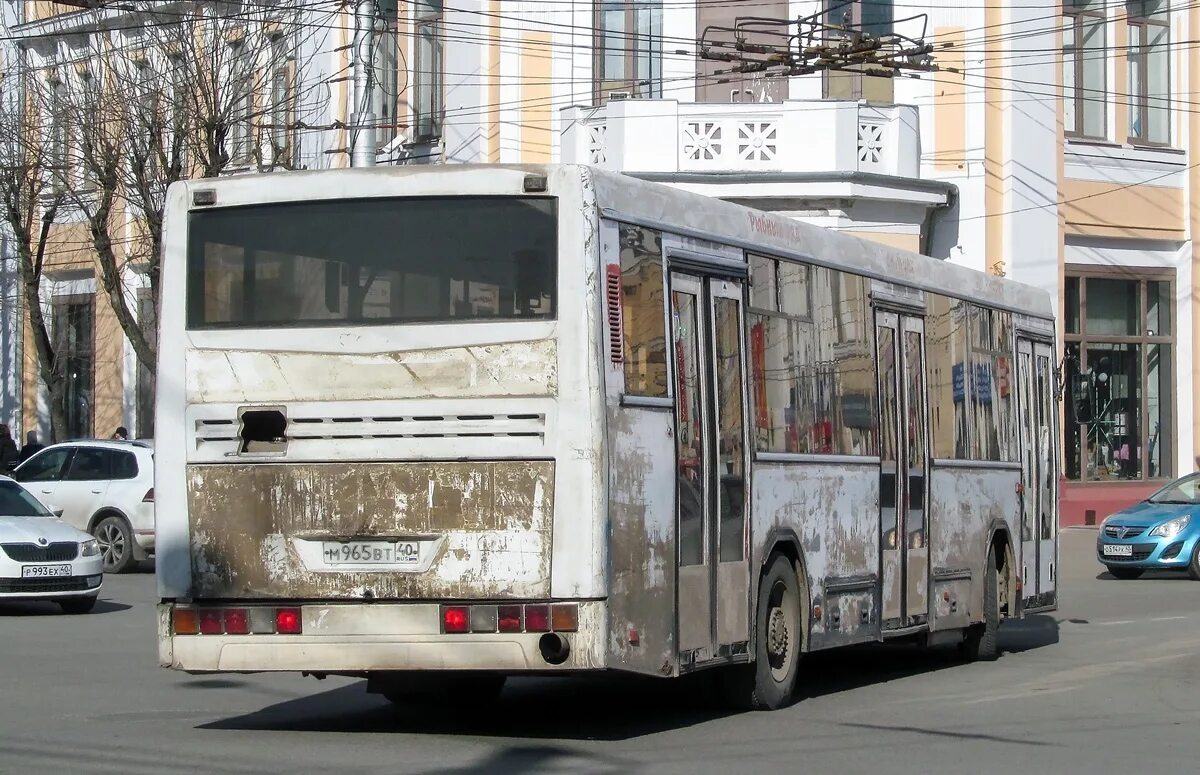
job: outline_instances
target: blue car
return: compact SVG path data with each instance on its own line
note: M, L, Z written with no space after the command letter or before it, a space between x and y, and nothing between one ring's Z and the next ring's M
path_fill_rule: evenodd
M1151 569L1187 571L1191 579L1200 580L1200 485L1200 473L1193 473L1170 483L1145 500L1112 515L1103 522L1097 538L1097 557L1117 579L1134 579Z

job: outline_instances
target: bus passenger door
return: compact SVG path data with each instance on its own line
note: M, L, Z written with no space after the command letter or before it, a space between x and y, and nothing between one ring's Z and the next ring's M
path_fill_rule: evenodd
M929 564L926 485L928 480L928 432L924 358L923 319L879 310L876 314L876 337L879 383L881 450L880 506L881 510L881 603L883 629L899 629L928 621L928 582Z
M1021 422L1020 437L1023 454L1022 537L1021 575L1023 588L1022 601L1024 609L1035 609L1052 605L1055 601L1057 547L1057 492L1058 482L1056 430L1054 365L1050 345L1022 339L1018 341L1018 375L1021 394Z
M731 280L673 273L671 277L671 326L675 376L677 460L678 600L678 641L683 668L745 652L749 637L749 573L746 535L747 471L741 284Z

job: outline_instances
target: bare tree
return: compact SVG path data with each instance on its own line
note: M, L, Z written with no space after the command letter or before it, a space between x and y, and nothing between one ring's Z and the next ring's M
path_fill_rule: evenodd
M67 428L65 405L66 365L48 324L40 293L43 272L51 238L51 232L67 195L58 183L60 172L55 165L56 139L54 117L34 108L41 100L30 92L46 82L19 62L9 62L0 80L0 201L0 217L11 234L18 271L20 294L26 317L29 328L36 356L39 376L48 390L52 439L57 439Z
M153 327L159 316L159 280L166 190L174 182L192 177L215 177L235 171L264 171L294 167L298 83L302 81L296 53L306 37L321 29L294 3L221 3L147 4L139 14L140 34L133 42L118 34L94 34L88 66L66 74L67 87L46 91L45 111L65 110L78 133L70 142L72 161L65 165L61 187L69 193L70 204L86 218L98 279L141 365L153 374L158 360ZM131 273L143 275L154 303L151 315L140 316L128 284Z

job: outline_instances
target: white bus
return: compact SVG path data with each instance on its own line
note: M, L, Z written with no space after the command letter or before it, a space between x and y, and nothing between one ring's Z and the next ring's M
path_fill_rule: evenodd
M1000 620L1056 606L1058 431L1052 306L1046 292L748 208L586 167L554 166L430 166L253 176L179 183L169 191L157 392L159 649L162 665L190 672L290 671L367 677L369 688L397 701L453 688L455 697L496 693L507 675L613 670L667 677L713 668L732 701L774 709L789 700L804 652L896 638L959 645L971 657L993 657Z

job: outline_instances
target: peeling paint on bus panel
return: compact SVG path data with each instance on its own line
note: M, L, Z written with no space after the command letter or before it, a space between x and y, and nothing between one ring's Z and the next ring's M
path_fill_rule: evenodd
M778 529L795 529L803 551L809 608L820 599L826 578L877 576L879 536L879 465L877 460L866 457L862 463L774 462L756 462L753 474L752 522L753 568L759 570L771 548L765 543ZM840 633L831 631L828 617L810 620L806 649L815 650L832 645L877 639L880 625L877 613L863 623L858 608L853 608L853 625L843 619Z
M991 526L1005 525L1011 536L1018 536L1019 498L1016 491L1021 471L1007 468L956 467L951 463L935 463L931 471L930 504L930 567L935 578L942 571L961 569L980 569L985 567ZM969 601L960 601L968 606L970 621L982 621L983 580L977 572L972 574ZM946 621L933 620L931 630L961 626L956 616Z
M551 518L554 510L554 463L547 461L432 463L264 464L192 466L188 472L188 501L192 532L192 597L199 599L270 598L480 599L549 597ZM372 540L414 539L436 552L426 570L386 567L340 571L325 564L319 548L323 542L352 539ZM313 552L301 551L298 542L313 542Z

